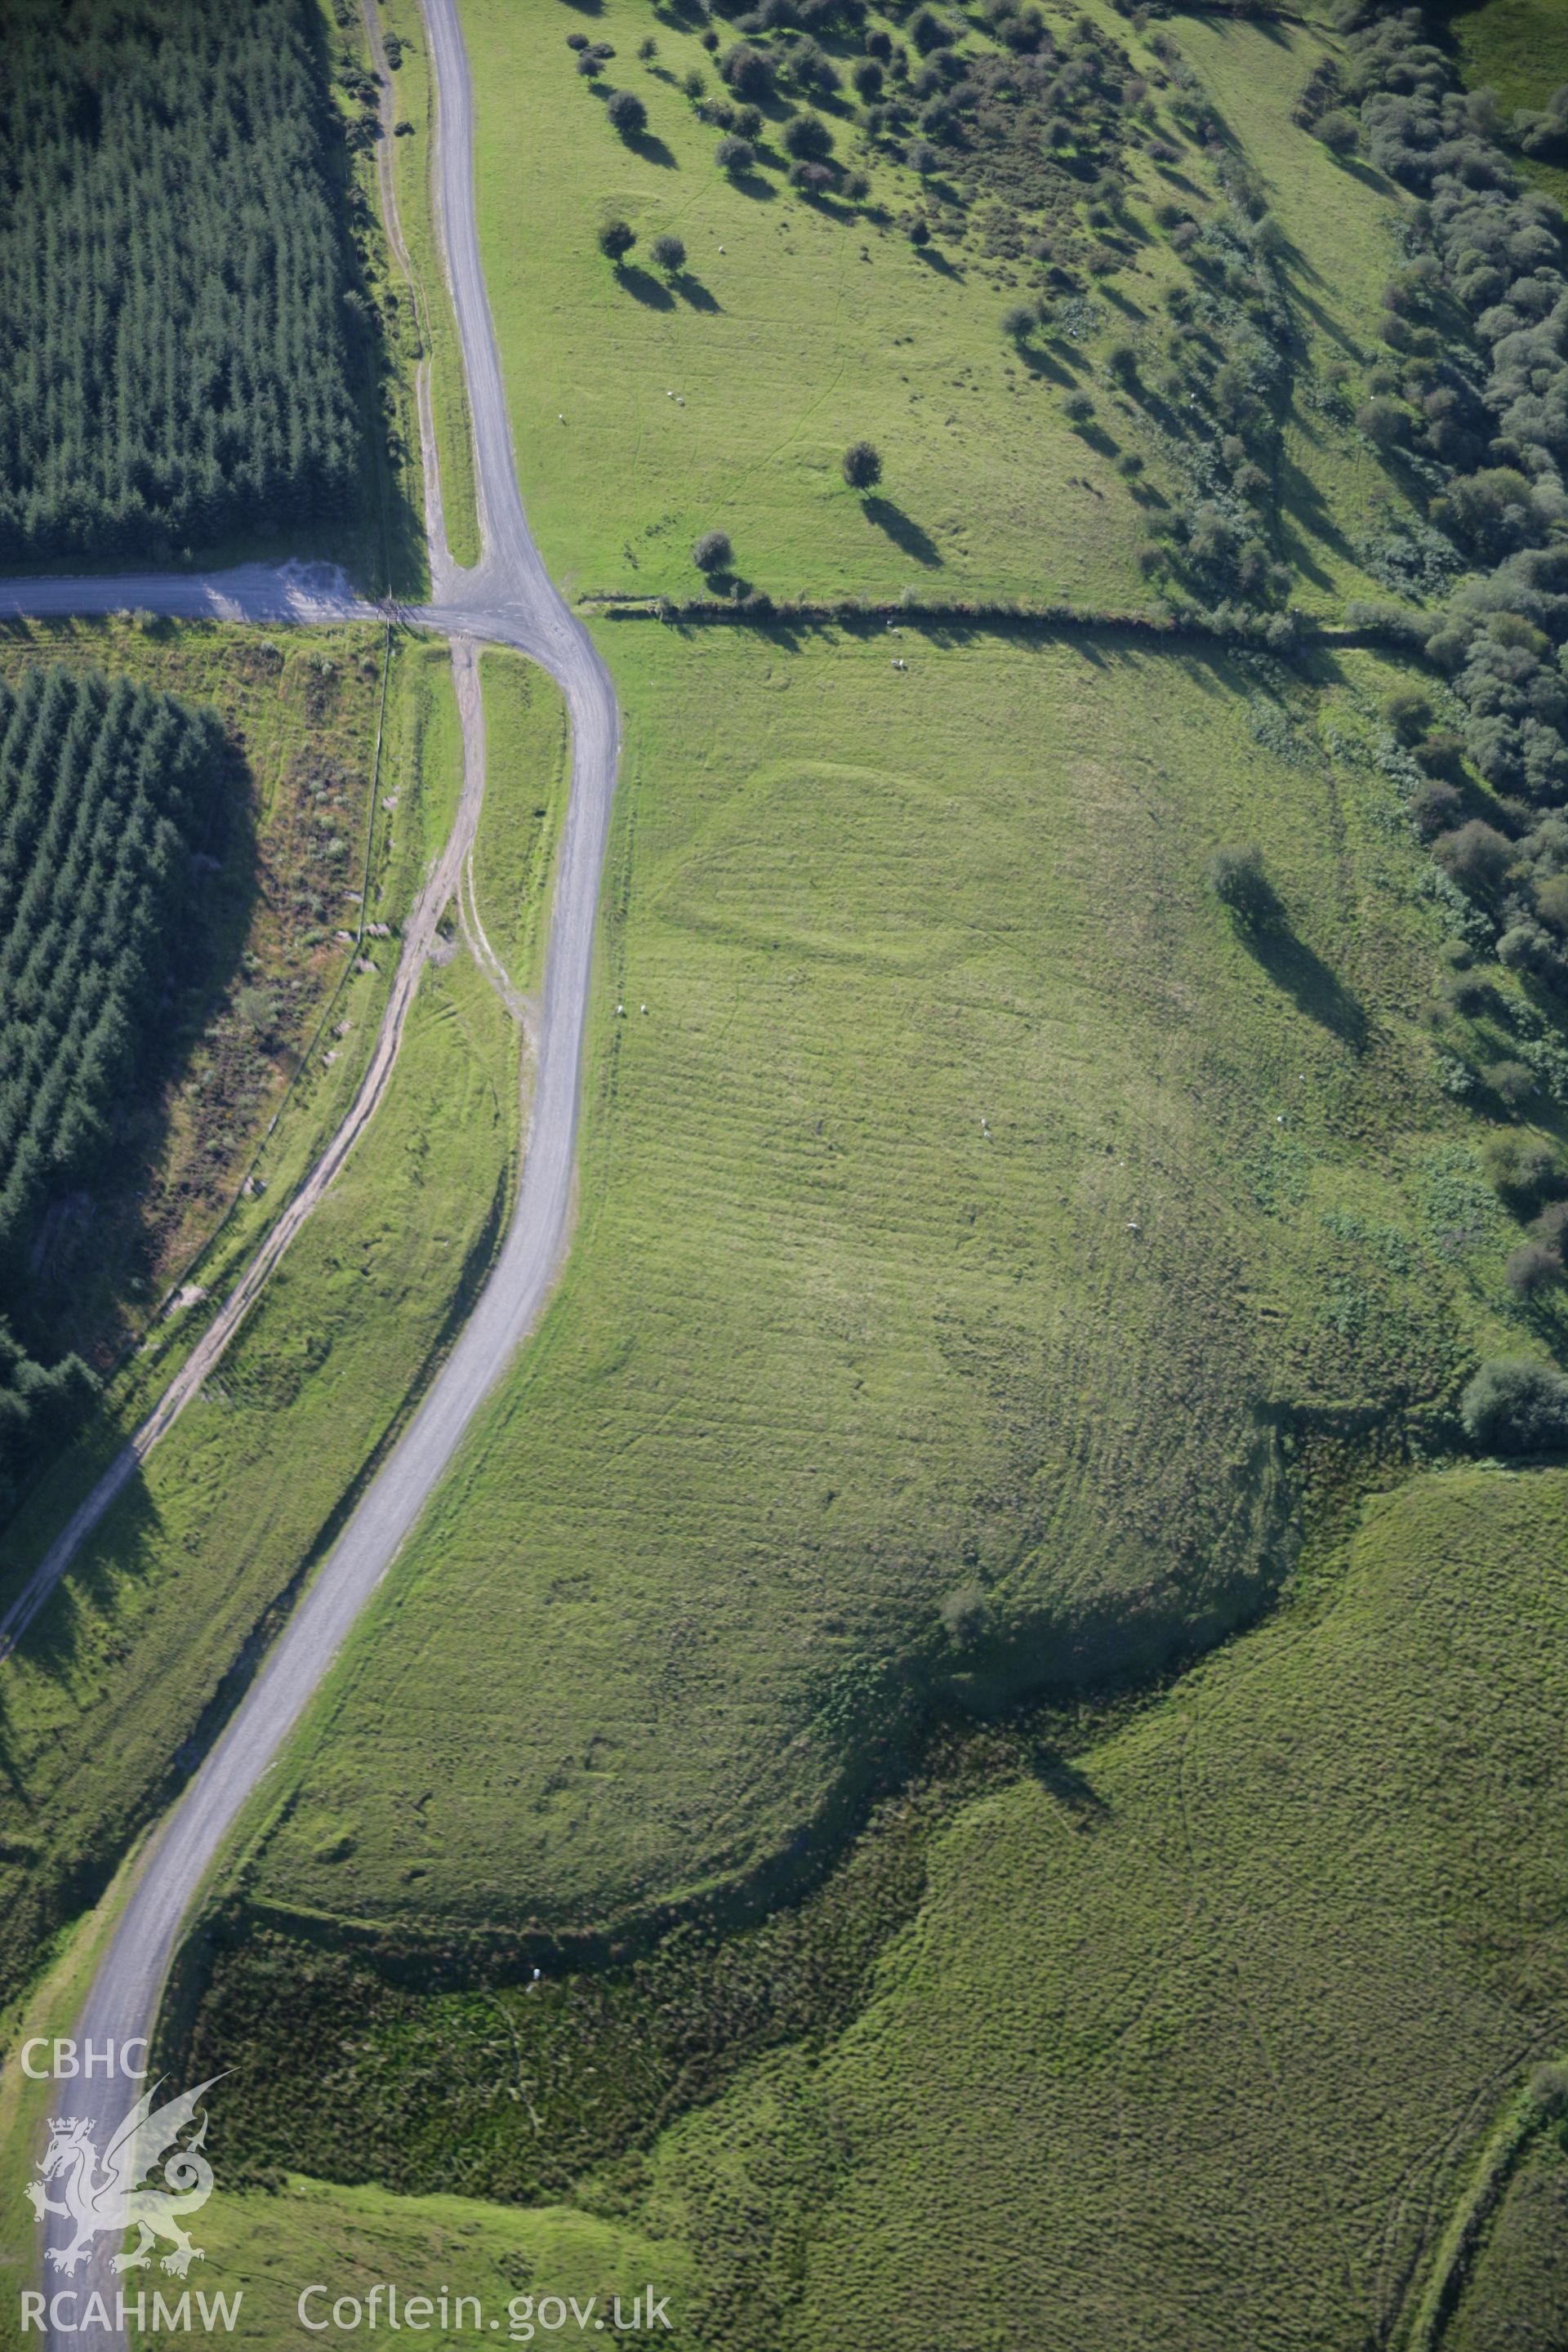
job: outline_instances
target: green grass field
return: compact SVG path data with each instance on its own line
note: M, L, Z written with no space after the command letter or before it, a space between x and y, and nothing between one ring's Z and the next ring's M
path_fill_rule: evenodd
M1443 2339L1447 2352L1495 2352L1506 2346L1513 2352L1561 2352L1568 2338L1563 2315L1568 2312L1568 2151L1559 2132L1542 2137L1510 2182L1475 2258Z
M265 1899L411 1929L527 1926L575 1929L798 1864L851 1790L927 1700L1143 1664L1261 1606L1290 1565L1316 1433L1443 1416L1471 1361L1521 1332L1500 1280L1509 1229L1479 1177L1478 1124L1442 1093L1420 1009L1440 928L1387 782L1354 749L1385 672L1361 656L1317 691L1209 656L902 636L910 669L894 672L885 630L812 642L620 625L609 633L629 716L585 1121L582 1221L552 1315L355 1643L258 1881ZM1290 938L1259 959L1205 894L1202 870L1216 840L1258 835L1289 909ZM988 1622L968 1648L943 1630L942 1604L980 1586Z
M14 1979L59 1917L91 1893L103 1866L167 1781L171 1759L199 1743L226 1675L245 1671L289 1591L321 1555L349 1496L448 1341L504 1225L519 1124L518 1032L489 982L457 948L428 971L387 1097L354 1156L282 1263L222 1366L92 1541L8 1668L5 1700L6 1962ZM423 858L446 835L461 772L456 708L444 646L413 651L402 761L392 763L395 832L386 858ZM531 825L540 781L500 761L485 826Z
M521 656L491 646L480 657L489 771L498 788L476 848L474 879L477 902L488 938L514 985L526 994L536 994L542 982L552 858L567 797L569 743L565 713L558 694L542 671Z
M409 2298L425 2294L434 2308L409 2322L432 2352L451 2352L496 2334L501 2342L561 2341L552 2298L575 2305L584 2315L581 2330L567 2314L567 2341L579 2344L603 2328L609 2343L637 2340L611 2333L617 2301L625 2321L646 2309L648 2294L669 2298L671 2317L690 2295L686 2251L632 2224L571 2208L520 2210L448 2197L408 2199L289 2177L269 2193L214 2200L201 2277L207 2288L242 2289L243 2313L224 2340L261 2352L301 2341L299 2294L314 2281L328 2286L304 2306L310 2322L322 2324L336 2298L346 2295L364 2303L380 2282L382 2325L355 2324L358 2340L379 2346L396 2340L386 2322L385 2284L395 2281L404 2310ZM148 2352L174 2352L186 2337L150 2328L137 2338ZM667 2334L656 2323L647 2339L678 2347L685 2332ZM480 2307L458 2309L459 2296Z
M563 45L575 16L468 0L462 13L477 96L477 169L483 257L511 400L523 497L547 561L569 593L691 591L690 544L707 528L729 530L740 571L773 593L1003 593L1127 605L1148 602L1131 560L1144 525L1104 452L1082 442L1059 412L1060 390L1082 370L1045 373L1020 361L999 325L1024 278L1016 264L970 251L924 258L890 223L799 200L773 176L732 185L712 162L720 132L700 122L677 84L692 68L717 81L693 31L637 0L606 0L588 29L616 47L614 79L645 96L657 143L637 153L618 141ZM839 477L843 447L863 436L878 443L887 467L879 500L868 514ZM644 243L619 280L596 250L595 227L604 211L624 211ZM669 229L686 240L689 267L673 290L641 259L653 236ZM900 208L913 200L914 176L885 166L879 193ZM657 65L645 68L632 53L647 31L659 37Z

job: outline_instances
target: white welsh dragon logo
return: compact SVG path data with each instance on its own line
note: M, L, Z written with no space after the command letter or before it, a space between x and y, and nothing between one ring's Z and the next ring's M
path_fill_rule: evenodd
M47 2260L58 2270L73 2274L97 2238L107 2233L119 2240L130 2229L139 2231L136 2246L113 2257L116 2272L150 2265L154 2242L167 2239L174 2250L161 2260L163 2271L182 2277L204 2251L192 2245L182 2221L203 2207L215 2186L212 2168L202 2152L207 2130L207 2115L183 2147L178 2144L216 2076L154 2109L159 2084L144 2095L121 2123L100 2163L88 2118L51 2118L49 2142L26 2192L37 2216L58 2215L72 2222L75 2233L68 2245L47 2248ZM163 2185L142 2185L162 2162ZM45 2184L59 2182L64 2198L50 2198Z

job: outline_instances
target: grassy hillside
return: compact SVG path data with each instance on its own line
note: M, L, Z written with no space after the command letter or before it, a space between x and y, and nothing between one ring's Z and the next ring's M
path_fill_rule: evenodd
M855 93L768 106L755 168L732 177L715 163L725 90L692 20L656 14L640 0L609 0L582 34L615 52L598 81L574 75L568 19L475 0L463 11L477 92L481 239L513 407L525 499L547 557L570 588L635 594L691 588L690 545L712 527L732 538L737 572L772 593L1008 594L1125 606L1148 601L1134 559L1160 501L1182 482L1181 444L1106 380L1106 357L1120 332L1153 355L1165 291L1185 270L1152 221L1153 206L1190 191L1201 212L1215 208L1213 165L1159 110L1182 166L1163 176L1110 115L1099 143L1084 131L1059 169L1047 161L1041 119L998 110L995 148L973 140L922 179L909 160L919 142L873 138ZM837 183L818 195L785 185L784 134L793 115L816 113L837 143ZM864 503L840 478L844 446L866 436L886 466L881 488ZM626 266L613 269L596 249L597 226L619 214L640 240ZM1108 11L1089 22L1142 69L1165 78L1136 33ZM616 87L647 105L647 135L624 142L604 110ZM1060 309L1051 332L1011 332L1006 314L1045 292ZM1061 405L1075 387L1101 402L1104 423L1081 433ZM1161 488L1133 496L1112 461L1131 453ZM653 240L672 233L685 243L686 263L671 275L655 258ZM976 28L963 55L995 60L1008 54ZM1063 285L1037 249L1077 260ZM1093 278L1081 265L1091 245L1110 273ZM681 85L695 73L706 94L695 104ZM830 41L841 74L851 53ZM1115 188L1115 220L1098 196Z
M344 2189L297 2177L280 2179L271 2193L215 2199L205 2237L204 2284L244 2291L243 2313L225 2339L250 2352L266 2352L300 2341L300 2290L319 2280L331 2285L305 2305L309 2319L321 2321L341 2294L367 2301L377 2284L383 2287L380 2326L358 2323L362 2341L380 2346L395 2340L386 2323L385 2285L395 2280L402 2303L424 2294L434 2308L411 2323L431 2352L451 2352L497 2334L501 2342L563 2341L637 2342L650 2288L675 2313L689 2297L689 2263L684 2250L626 2222L569 2208L520 2210L450 2197L400 2199L372 2189ZM138 2340L149 2352L173 2352L184 2336L149 2329ZM667 2333L655 2319L642 2339L679 2347L685 2333ZM617 2300L630 2334L612 2334ZM582 2323L557 2310L562 2301L575 2305Z
M336 2064L332 2098L237 2081L215 2145L228 2162L264 2113L260 2147L300 2135L357 2167L391 2098L404 2102L388 2158L406 2176L523 2187L558 2154L578 2167L513 2227L553 2229L564 2210L660 2241L651 2275L679 2280L677 2341L726 2352L848 2346L1143 2346L1356 2347L1390 2338L1419 2306L1449 2218L1468 2202L1495 2117L1568 2033L1564 1768L1558 1726L1568 1688L1568 1474L1468 1470L1421 1475L1373 1499L1312 1596L1233 1643L1118 1725L1045 1714L961 1739L944 1765L877 1815L827 1888L753 1936L675 1944L641 1969L430 2000L310 1948L253 1937L234 1957L266 2011L283 1971L299 2008L304 2075ZM1495 2211L1453 2324L1462 2347L1552 2346L1560 2148L1540 2134ZM273 2200L226 2200L224 2275L258 2283L298 2231ZM316 2183L300 2207L325 2239L358 2199ZM336 1970L342 2011L337 2056L313 2032ZM701 2084L693 2111L654 2139L654 2120ZM480 2243L493 2224L479 2203L462 2206ZM637 2151L591 2168L594 2142ZM258 2341L293 2340L270 2315Z
M1559 614L1542 574L1422 677L1367 650L1287 666L1194 635L602 624L626 718L583 1134L581 1216L561 1291L259 1799L204 1945L205 2003L176 2026L194 2055L247 2059L214 2138L242 2193L216 2223L234 2274L258 2282L258 2342L291 2341L291 2315L263 2301L316 2246L444 2267L465 2211L477 2266L560 2263L563 2211L613 2233L586 2273L637 2246L684 2268L682 2327L710 2352L940 2344L1339 2352L1394 2340L1430 2286L1499 2117L1568 2036L1562 1727L1568 1472L1410 1466L1452 1455L1460 1389L1480 1356L1562 1354L1563 1290L1517 1278L1521 1223L1563 1176L1565 1069L1549 941L1491 960L1560 854L1471 722L1503 671L1550 716ZM743 135L694 17L632 1L553 12L465 0L479 104L484 253L514 404L520 470L547 559L576 591L688 592L698 533L734 541L721 589L1245 605L1250 619L1447 592L1444 435L1428 395L1467 335L1409 195L1295 119L1363 53L1331 33L1051 11L1047 40L1003 8L918 56L908 10L868 19L910 50L892 117L850 82L843 39L822 37L837 87L775 25L753 154L731 174L719 133ZM531 789L476 862L485 928L517 974L536 952L560 724L548 699L491 663L491 746ZM1554 2141L1532 2139L1482 2236L1453 2325L1484 2342L1550 2308ZM1254 843L1280 910L1252 930L1205 879L1214 853ZM511 2223L474 2207L431 2210L320 2183L536 2201ZM1464 888L1420 834L1496 830ZM837 160L792 184L786 141L819 116ZM884 478L868 499L838 471L848 441L878 445ZM623 214L637 243L614 266L597 248Z
M1288 1617L1203 1667L1129 1730L1083 1759L1067 1798L1029 1779L963 1814L935 1849L921 1917L887 1955L875 2000L835 2048L760 2069L744 2095L684 2125L660 2150L655 2198L689 2200L713 2343L988 2345L1026 2312L1026 2343L1346 2346L1387 2339L1503 2095L1568 2028L1561 1711L1568 1650L1562 1601L1568 1481L1470 1472L1419 1479L1370 1508L1340 1592L1314 1624Z
M443 950L416 1001L387 1098L347 1168L302 1231L221 1367L89 1544L5 1671L5 1967L14 1979L54 1922L91 1895L127 1834L196 1753L288 1593L320 1558L352 1492L448 1340L504 1223L519 1117L516 1027L475 965ZM445 837L460 773L455 701L444 647L413 657L432 709L415 730L418 766L396 769L395 823L417 863ZM498 789L495 821L537 787L522 777Z
M784 1864L931 1696L1138 1667L1261 1606L1289 1565L1316 1434L1443 1416L1473 1356L1515 1345L1532 1328L1500 1281L1509 1228L1481 1176L1476 1119L1442 1089L1421 1009L1442 924L1392 782L1361 749L1386 673L1361 656L1312 689L1265 662L874 631L811 640L622 626L611 635L628 729L590 1073L580 1234L559 1301L363 1629L258 1874L267 1899L408 1927L581 1927ZM1217 841L1257 835L1289 914L1278 941L1249 947L1203 884Z
M1057 385L1020 362L999 326L1011 295L997 263L930 259L886 226L777 193L776 179L731 184L712 161L721 132L699 121L678 85L689 69L717 79L694 31L654 15L642 0L613 0L583 28L616 47L615 80L646 92L655 137L639 150L618 140L563 44L577 17L480 0L462 11L478 106L476 163L482 247L513 411L524 499L546 559L568 590L647 593L697 584L689 549L702 530L724 527L744 573L774 593L938 585L1142 602L1132 558L1141 520L1103 454L1083 447L1058 410ZM672 290L652 263L616 274L596 249L595 228L605 211L624 211L647 247L659 232L682 236L689 264ZM843 446L865 435L883 447L888 474L872 516L838 476ZM1046 524L1052 493L1070 496L1071 529ZM660 45L652 71L632 55L650 31Z
M715 528L731 539L735 577L771 594L1009 597L1128 608L1163 593L1332 610L1342 598L1407 587L1421 561L1424 483L1368 442L1354 423L1378 358L1373 330L1383 285L1403 258L1411 207L1403 190L1357 160L1341 161L1294 117L1310 75L1345 66L1343 41L1321 29L1199 19L1138 26L1108 6L1047 13L1032 46L1025 13L947 12L954 47L923 56L902 11L866 20L893 48L879 90L860 93L860 44L829 24L793 37L611 0L590 21L468 0L463 17L476 77L481 236L530 513L553 569L580 593L689 593L693 542ZM721 68L740 42L761 48L775 76L744 171L715 161L741 110ZM833 142L819 189L793 185L790 144L806 123ZM882 456L882 483L862 499L841 478L845 446L864 436ZM599 253L597 229L619 217L637 240L618 266ZM645 108L646 130L618 136L607 110L619 96ZM839 86L815 85L790 61L815 48ZM686 250L679 267L658 260L656 240L674 235ZM1236 544L1213 555L1216 513Z

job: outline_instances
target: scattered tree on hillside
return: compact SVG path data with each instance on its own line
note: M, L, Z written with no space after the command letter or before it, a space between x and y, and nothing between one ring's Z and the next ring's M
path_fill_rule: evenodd
M666 232L655 238L650 249L655 263L670 277L677 277L685 268L687 251L683 241L677 234Z
M915 47L923 58L938 48L951 44L952 36L949 26L931 6L923 5L916 13L910 25L909 31Z
M823 161L831 153L834 142L831 130L819 115L805 110L791 118L783 133L783 143L787 152L796 160Z
M1529 1360L1499 1360L1482 1365L1467 1387L1461 1403L1461 1418L1473 1444L1488 1452L1513 1455L1557 1451L1568 1444L1568 1379L1550 1365Z
M1506 835L1482 819L1471 819L1456 831L1440 838L1436 845L1438 856L1455 879L1468 888L1487 893L1500 888L1514 860L1514 848Z
M737 177L750 171L754 162L754 150L750 141L742 137L730 135L720 141L716 152L716 162L731 177Z
M710 575L729 568L733 556L731 539L722 530L713 529L701 535L692 548L692 561L699 570Z
M1408 805L1411 816L1420 833L1428 840L1453 827L1463 805L1461 793L1452 784L1440 779L1425 778L1413 789Z
M1487 1063L1481 1070L1482 1080L1489 1090L1510 1110L1521 1110L1537 1092L1536 1074L1527 1065L1510 1058L1503 1058Z
M1408 682L1393 687L1383 698L1380 706L1380 715L1384 722L1404 745L1413 745L1425 736L1431 721L1432 709L1429 697L1419 688Z
M645 131L647 124L647 109L642 100L634 92L625 89L615 92L608 101L606 111L611 125L624 139L634 139Z
M1356 427L1374 447L1386 453L1399 446L1406 437L1410 423L1409 413L1399 401L1384 395L1369 398L1355 413Z
M851 489L863 491L872 488L881 479L882 463L877 448L868 441L861 440L854 443L845 451L842 462L843 478Z
M1511 1130L1489 1139L1483 1151L1483 1160L1491 1181L1505 1202L1519 1213L1528 1213L1568 1191L1563 1167L1551 1143L1542 1136Z
M1514 115L1511 133L1526 154L1533 159L1557 164L1568 163L1568 86L1560 86L1552 92L1542 110L1521 110Z
M720 64L721 77L736 97L760 104L767 104L774 96L774 72L773 63L767 55L743 41L726 52Z
M989 1629L992 1618L991 1603L984 1588L977 1584L970 1584L954 1591L942 1601L940 1612L942 1625L952 1645L959 1649L971 1648L983 1639Z
M600 251L618 266L637 242L636 233L625 220L617 217L605 222L598 231L597 240Z
M1538 1240L1529 1240L1513 1251L1507 1262L1504 1275L1510 1287L1520 1297L1528 1297L1538 1296L1559 1282L1563 1273L1563 1262L1557 1253Z

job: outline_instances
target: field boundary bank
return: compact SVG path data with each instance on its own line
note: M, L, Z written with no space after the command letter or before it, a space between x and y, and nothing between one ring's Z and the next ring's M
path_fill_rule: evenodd
M1472 2176L1438 2240L1426 2284L1407 2330L1395 2337L1405 2352L1438 2352L1461 2305L1472 2262L1491 2221L1536 2138L1546 2126L1568 2115L1568 2064L1546 2061L1535 2066L1522 2086L1512 2095L1484 2141Z
M1413 648L1396 623L1300 623L1285 645L1268 645L1265 625L1253 630L1194 615L1165 615L1148 612L1088 611L1067 605L1030 606L1017 602L905 604L897 600L759 599L752 606L720 599L644 599L610 593L579 596L578 610L595 621L658 621L667 625L733 626L765 632L787 629L792 623L866 632L878 625L890 631L951 628L996 635L1069 638L1075 635L1130 636L1161 644L1192 642L1271 652L1282 660L1321 647L1389 647L1409 655Z

